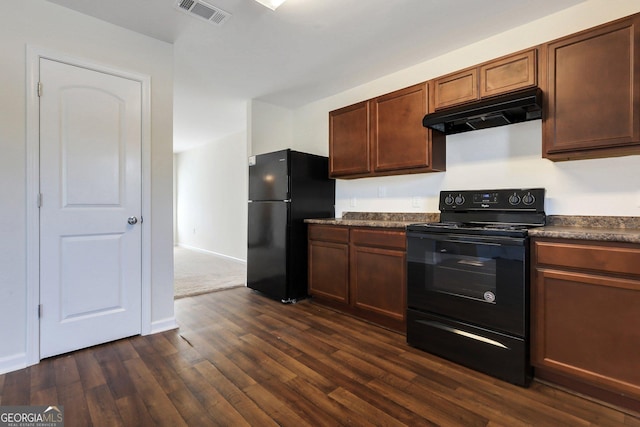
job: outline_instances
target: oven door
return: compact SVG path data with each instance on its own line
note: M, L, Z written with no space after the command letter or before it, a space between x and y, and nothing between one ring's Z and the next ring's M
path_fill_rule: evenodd
M407 232L408 285L407 304L409 308L435 314L523 337L528 335L528 240L524 238L510 238L491 236L474 236L452 233Z

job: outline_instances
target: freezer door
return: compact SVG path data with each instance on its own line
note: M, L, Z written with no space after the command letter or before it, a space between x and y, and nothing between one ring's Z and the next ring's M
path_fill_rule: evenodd
M247 264L247 286L274 298L282 300L289 298L287 290L287 256L289 203L283 202L270 202L249 202L248 207L248 241Z
M286 200L290 198L289 193L288 158L289 160L289 149L276 152L254 156L249 159L249 200L257 201L268 200Z

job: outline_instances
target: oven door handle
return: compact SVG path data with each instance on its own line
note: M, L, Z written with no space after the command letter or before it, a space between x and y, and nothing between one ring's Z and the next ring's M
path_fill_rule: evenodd
M460 243L469 244L476 244L498 246L506 244L517 245L522 245L526 238L501 237L489 236L491 237L448 234L440 234L417 232L407 232L407 238L416 238L422 240L432 240L458 244Z
M509 347L495 340L489 338L456 328L446 325L436 321L417 320L418 323L422 323L435 328L439 329L462 336L497 347L504 349L509 350Z
M471 240L462 238L460 239L450 238L448 239L444 239L438 240L446 243L463 244L483 245L486 246L501 246L501 244L500 243L496 243L483 241Z

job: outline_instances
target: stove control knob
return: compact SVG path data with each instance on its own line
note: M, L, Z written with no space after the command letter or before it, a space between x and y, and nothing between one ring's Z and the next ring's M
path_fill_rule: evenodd
M445 197L444 202L447 205L452 205L454 203L454 199L452 195L450 194Z
M527 193L527 194L523 196L522 200L525 205L531 205L535 202L535 198L531 193Z
M508 200L511 205L517 205L519 204L521 200L520 196L515 193L511 195Z
M465 200L463 196L461 195L459 195L455 197L454 201L456 205L461 205L463 204Z

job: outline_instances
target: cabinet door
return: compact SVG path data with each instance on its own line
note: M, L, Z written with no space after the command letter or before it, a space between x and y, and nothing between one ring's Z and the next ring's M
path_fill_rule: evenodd
M537 84L537 74L536 49L532 49L527 51L508 56L485 64L480 67L480 97L490 96L534 86Z
M360 229L354 229L352 233L350 258L351 298L354 307L379 314L389 318L404 322L406 311L406 253L404 249L406 244L405 233L400 231L384 231Z
M370 170L369 126L370 114L370 103L366 101L329 112L329 146L330 176L334 177L369 174Z
M349 230L344 227L335 227L319 225L309 225L308 262L308 272L309 294L318 297L347 304L349 300L349 249L348 242Z
M435 109L439 109L462 103L479 99L478 80L478 68L474 67L452 74L435 79Z
M427 83L423 83L376 98L372 102L372 127L374 171L382 171L412 168L426 168L430 166L430 156L428 140L429 132L422 124L422 119L427 112L428 98L428 88Z
M546 46L547 81L543 83L546 116L543 121L543 155L553 160L565 160L573 158L602 157L630 154L640 152L640 32L637 18L633 17L577 34L551 43Z
M532 339L532 363L535 367L560 374L568 378L575 378L583 382L636 399L640 399L640 371L638 363L640 352L640 305L640 281L551 269L537 270L533 284Z

